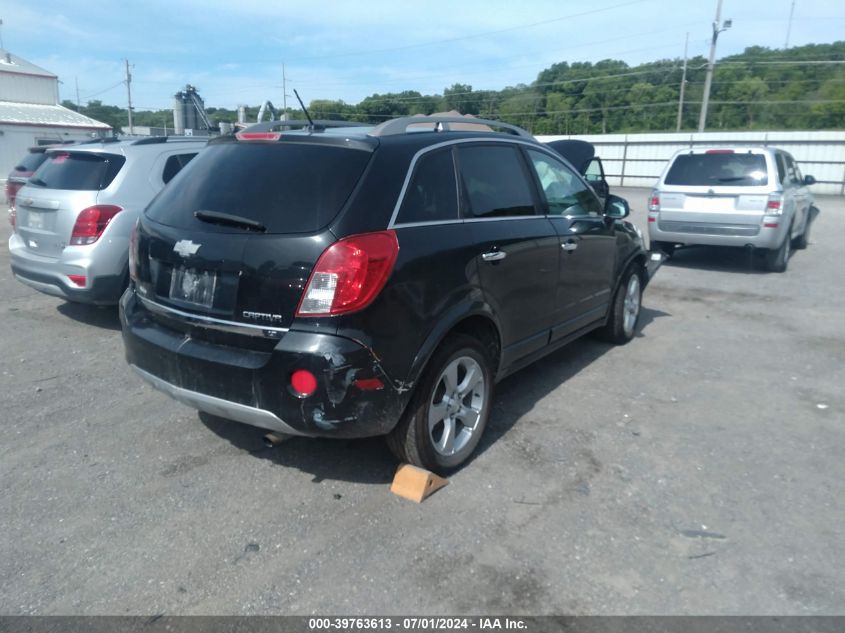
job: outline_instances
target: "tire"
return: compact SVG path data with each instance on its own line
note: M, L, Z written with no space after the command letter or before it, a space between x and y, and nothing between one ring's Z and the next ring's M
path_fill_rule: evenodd
M625 344L634 338L641 308L643 274L640 265L633 264L627 269L622 278L615 293L609 317L607 323L597 331L599 338L615 344Z
M652 249L656 248L662 251L667 257L671 257L675 253L676 246L674 243L658 241L652 242Z
M802 250L807 248L809 244L809 236L812 221L808 211L808 215L805 221L805 225L802 234L797 237L793 240L792 247L796 250Z
M792 241L791 236L792 228L791 224L782 243L777 249L770 249L766 251L765 256L766 268L771 272L775 272L782 273L786 271L791 253L791 245Z
M484 431L492 408L493 372L484 346L476 338L456 334L446 338L432 357L423 373L413 397L400 421L387 437L388 446L398 459L432 471L441 473L457 468L472 455Z

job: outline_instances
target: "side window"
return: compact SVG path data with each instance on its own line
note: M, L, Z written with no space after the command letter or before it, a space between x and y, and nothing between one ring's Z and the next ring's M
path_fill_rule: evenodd
M602 215L601 204L593 192L580 179L576 174L565 165L547 154L528 149L528 154L547 201L550 215L587 215L597 217Z
M778 173L778 181L782 184L786 184L786 171L784 162L784 158L783 154L778 153L776 156L776 162Z
M603 181L603 176L601 163L598 158L593 158L588 165L585 174L585 179L590 183Z
M186 154L180 154L171 156L166 160L162 174L162 179L165 184L167 184L186 165L196 156L196 153L188 153Z
M467 217L503 217L535 215L535 208L531 188L522 158L517 148L499 145L484 145L460 147L459 152L460 169L468 208Z
M418 162L398 214L397 222L402 223L427 222L458 219L458 207L457 188L452 153L449 148L424 155Z
M791 155L786 155L786 159L788 167L788 172L792 175L793 181L796 185L801 185L803 181L803 178L797 164Z

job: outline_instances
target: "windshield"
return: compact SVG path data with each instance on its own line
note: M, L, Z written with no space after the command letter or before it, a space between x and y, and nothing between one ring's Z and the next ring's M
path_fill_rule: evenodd
M732 186L762 186L768 184L767 169L765 158L763 154L710 153L706 154L684 154L677 157L666 175L665 184L670 185L705 186L727 185Z
M28 184L52 189L94 191L105 189L113 180L125 162L125 158L119 155L83 152L61 152L47 153L47 159L29 180Z

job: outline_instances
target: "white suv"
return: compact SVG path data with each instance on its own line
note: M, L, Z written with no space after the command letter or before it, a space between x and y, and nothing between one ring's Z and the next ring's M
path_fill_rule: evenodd
M812 176L802 176L793 157L783 150L762 147L683 149L673 156L656 185L649 201L648 228L652 249L659 248L671 255L677 245L708 245L750 247L765 250L767 269L778 272L785 272L792 248L806 249L811 223L818 211L813 205L814 199L808 187L816 182Z

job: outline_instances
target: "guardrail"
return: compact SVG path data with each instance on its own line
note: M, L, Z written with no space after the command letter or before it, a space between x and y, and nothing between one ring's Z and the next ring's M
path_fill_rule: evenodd
M637 134L579 135L538 135L538 139L544 142L565 139L578 139L587 141L595 145L597 154L601 157L609 184L617 186L650 187L656 182L672 155L677 151L694 147L723 145L742 146L770 146L784 149L794 156L804 174L811 174L818 180L811 190L818 194L845 195L845 131L770 131L766 132L716 132L694 133Z

